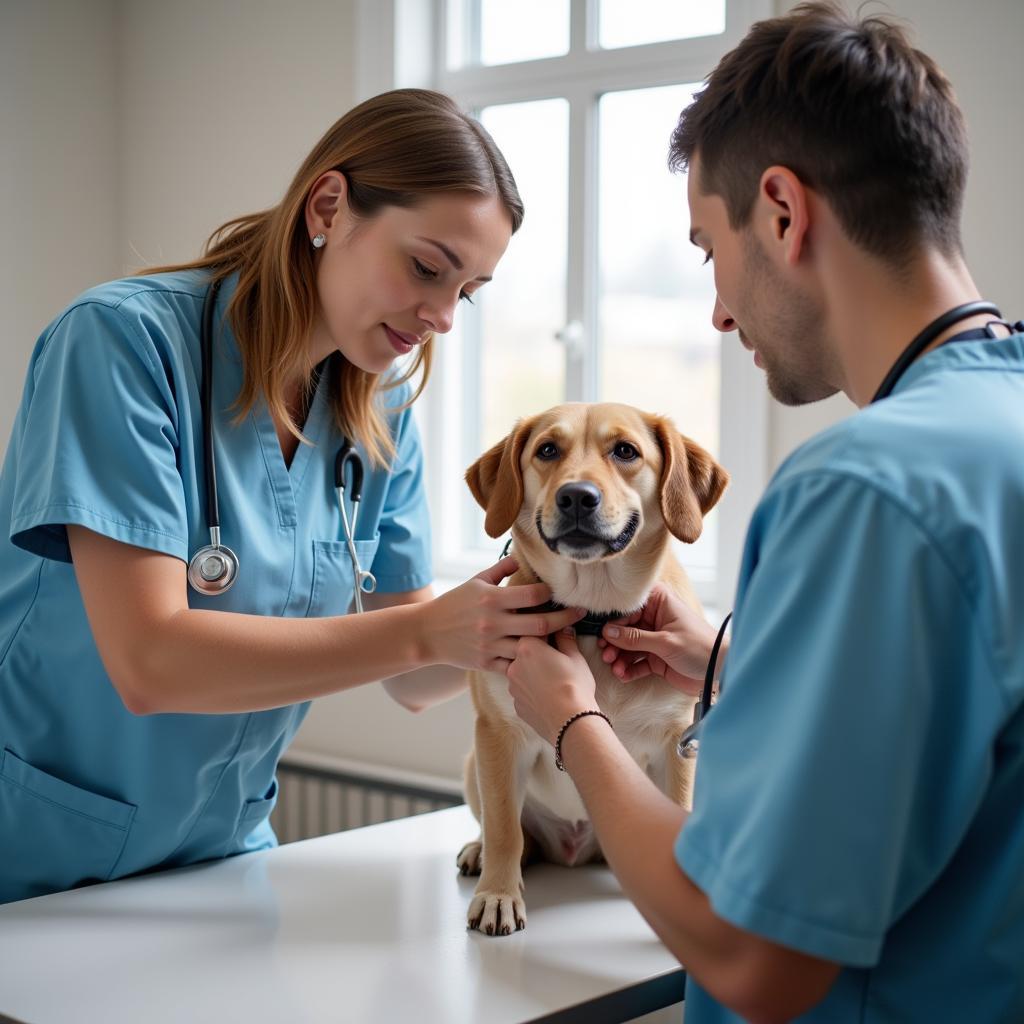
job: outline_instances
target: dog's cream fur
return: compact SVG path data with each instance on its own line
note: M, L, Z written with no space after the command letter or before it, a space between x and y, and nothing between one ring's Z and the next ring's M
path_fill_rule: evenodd
M486 511L485 529L494 538L511 529L519 568L508 583L547 582L557 603L602 612L630 612L643 606L655 582L662 581L694 608L699 607L684 571L670 551L670 534L691 543L700 535L703 515L717 502L729 477L707 452L678 432L668 420L617 404L567 404L525 420L469 468L465 478L475 498ZM507 934L526 925L521 866L534 851L554 863L573 865L601 858L601 852L584 806L570 777L556 769L550 745L515 714L504 675L472 672L469 681L476 714L474 746L465 763L466 800L481 825L481 838L464 846L456 861L463 874L482 874L468 913L469 925L491 934ZM616 679L602 660L596 637L580 636L578 644L595 676L597 705L609 716L619 739L660 788L679 804L690 805L694 761L678 756L677 738L691 721L694 701L654 675L625 685ZM555 502L560 486L581 481L598 487L601 499L583 532L571 528ZM589 542L588 531L606 539Z

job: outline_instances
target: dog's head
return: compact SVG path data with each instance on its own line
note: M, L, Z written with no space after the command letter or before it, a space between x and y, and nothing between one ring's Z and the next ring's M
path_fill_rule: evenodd
M565 404L525 420L470 467L465 477L474 497L486 512L485 529L494 538L512 528L518 546L538 572L551 556L580 564L595 563L626 556L627 552L645 550L653 564L668 538L666 530L681 540L692 543L701 533L703 517L717 502L728 481L728 475L705 450L678 432L670 421L621 404Z

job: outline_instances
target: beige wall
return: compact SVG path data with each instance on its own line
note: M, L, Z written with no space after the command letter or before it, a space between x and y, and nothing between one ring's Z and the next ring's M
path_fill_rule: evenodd
M390 60L386 45L370 54L356 46L356 9L375 16L380 6L364 0L0 0L0 451L6 443L31 345L50 318L83 287L146 264L188 258L223 219L272 203L284 190L298 162L326 126L358 98L353 69L359 64L367 81ZM890 8L911 21L921 45L938 58L953 79L970 125L974 158L966 205L965 241L981 291L1015 316L1024 315L1017 239L1024 233L1024 207L1015 182L1024 163L1024 141L1017 129L1021 96L1018 49L1024 37L1024 5L1016 0L891 0ZM318 702L297 742L307 749L455 778L471 735L472 716L465 697L416 717L392 704L375 686ZM800 410L771 407L769 452L773 467L799 442L852 409L842 397Z
M14 0L0 0L0 451L5 451L30 352L39 333L58 311L87 286L163 261L184 260L196 254L210 232L226 219L275 202L320 134L354 102L355 0Z
M0 0L0 452L5 451L32 345L50 319L83 288L114 275L116 243L119 220L118 200L116 0Z
M274 204L283 194L302 159L327 127L353 104L354 4L347 0L129 0L120 4L120 60L122 70L118 124L121 146L122 189L118 200L123 215L118 252L126 270L195 256L211 231L229 218Z

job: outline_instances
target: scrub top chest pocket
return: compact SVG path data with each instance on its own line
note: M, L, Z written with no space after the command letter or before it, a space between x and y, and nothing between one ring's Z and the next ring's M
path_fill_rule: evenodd
M322 617L347 614L352 604L355 584L353 566L345 541L313 541L313 575L309 605L305 617ZM353 542L361 565L364 569L372 566L380 541L379 533L375 538Z

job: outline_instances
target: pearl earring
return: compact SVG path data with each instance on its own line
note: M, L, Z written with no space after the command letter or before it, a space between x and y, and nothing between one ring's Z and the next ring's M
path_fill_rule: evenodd
M311 239L312 244L314 248L319 249L323 247L326 243L326 235L322 232L320 232Z

